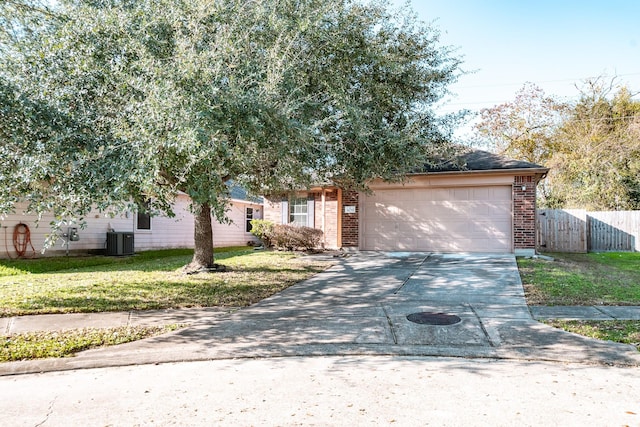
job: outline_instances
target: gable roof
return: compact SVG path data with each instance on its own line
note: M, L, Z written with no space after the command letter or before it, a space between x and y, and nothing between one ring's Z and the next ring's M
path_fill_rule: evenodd
M414 171L413 174L456 172L491 171L528 170L532 172L544 174L548 172L548 168L530 162L515 160L493 153L481 150L471 149L467 149L452 159L444 159L439 163L426 165L423 169Z
M249 195L248 191L243 187L233 181L229 181L227 184L229 191L229 195L231 199L246 201L259 204L263 203L263 197L257 197Z

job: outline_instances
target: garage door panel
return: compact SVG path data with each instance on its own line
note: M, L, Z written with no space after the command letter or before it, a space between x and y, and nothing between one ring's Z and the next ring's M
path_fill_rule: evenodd
M401 190L378 190L371 196L362 197L362 237L363 249L378 250L465 251L483 251L510 252L512 244L512 217L511 186L497 187L441 188L435 189L425 188Z

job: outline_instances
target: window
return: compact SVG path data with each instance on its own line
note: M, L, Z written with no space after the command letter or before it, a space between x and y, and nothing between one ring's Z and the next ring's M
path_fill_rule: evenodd
M245 231L247 232L251 232L252 228L252 226L251 222L254 218L254 212L253 208L247 206L245 215L246 219L246 226Z
M146 200L142 206L140 206L137 215L137 224L136 228L139 230L151 230L151 217L148 212L150 205L150 200Z
M289 205L289 223L294 225L301 226L308 226L308 210L307 208L308 204L306 198L291 198Z

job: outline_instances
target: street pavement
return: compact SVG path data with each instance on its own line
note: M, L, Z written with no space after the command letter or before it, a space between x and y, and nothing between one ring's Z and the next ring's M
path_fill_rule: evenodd
M634 346L595 340L557 330L536 321L527 305L514 257L508 254L362 253L337 260L337 264L326 271L247 308L239 310L213 309L76 315L85 327L121 324L188 323L188 327L165 335L118 346L85 351L75 357L6 363L0 364L0 375L100 367L241 358L312 356L360 356L364 355L427 356L572 362L634 366L640 365L640 355ZM67 315L7 319L4 330L23 331L38 321L54 328L61 328ZM448 325L415 324L407 316L422 313L439 314L459 322ZM549 315L553 309L533 309L540 318ZM614 308L590 307L601 315ZM624 309L630 317L634 309Z
M235 359L93 369L0 377L0 425L13 427L134 426L491 426L591 426L640 426L639 372L638 368L532 361L427 357L372 356L325 356L254 359Z
M547 426L640 426L640 357L635 347L589 339L550 328L531 317L588 317L637 318L637 308L591 307L580 309L552 307L527 307L514 259L512 255L470 254L360 253L340 260L330 269L244 310L200 309L124 313L38 316L4 319L0 331L21 332L31 330L181 323L190 325L173 333L124 345L82 352L75 357L0 364L0 426L211 426L262 425L279 426L328 425ZM448 325L419 324L408 319L417 314L417 320L461 320Z

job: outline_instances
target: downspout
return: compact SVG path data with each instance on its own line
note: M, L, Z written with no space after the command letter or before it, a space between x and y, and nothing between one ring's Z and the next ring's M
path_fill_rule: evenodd
M326 232L325 228L326 220L326 190L324 187L322 190L321 202L322 204L322 212L321 227L323 234L323 247L326 247Z
M342 189L338 187L337 192L337 247L340 248L342 247L342 209L343 211L342 202Z

